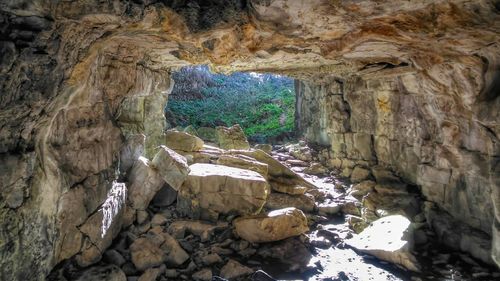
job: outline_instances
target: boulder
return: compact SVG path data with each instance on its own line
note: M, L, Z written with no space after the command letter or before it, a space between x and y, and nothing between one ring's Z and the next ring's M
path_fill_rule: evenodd
M156 281L159 276L165 271L165 267L163 264L161 267L153 268L149 268L139 277L137 281Z
M365 195L373 191L374 191L374 186L377 184L373 181L362 181L362 182L355 184L352 186L350 192L349 190L349 195L354 197L358 199L360 199Z
M202 281L208 281L212 280L212 270L209 268L205 268L198 271L192 275L193 280Z
M249 156L255 159L260 162L268 165L268 174L270 179L275 181L280 182L286 183L290 185L297 185L315 189L316 187L311 183L307 181L298 174L293 171L289 168L268 154L261 150L231 150L227 152L233 155L237 154Z
M351 182L356 183L360 182L367 179L370 175L370 171L366 169L356 166L353 170L351 174Z
M279 263L287 265L285 270L289 272L293 271L302 270L307 267L312 257L312 255L307 246L296 237L293 237L279 242L260 245L257 255L265 259L272 259L278 261Z
M271 144L257 144L253 147L256 149L259 149L267 153L267 154L271 154L273 148Z
M309 230L307 223L307 219L303 212L293 207L272 211L264 215L241 217L233 221L236 233L242 238L252 243L270 242L282 240L290 237L297 236Z
M139 210L145 210L148 206L150 202L158 191L164 185L164 181L156 169L152 168L148 159L140 156L131 170L129 178L128 197L127 199L131 208Z
M195 221L179 220L171 223L168 227L168 232L176 238L179 239L183 238L188 233L201 237L202 242L210 240L209 239L217 229L222 229L227 227L228 225L227 223L219 222L216 224L212 224L207 222L199 221Z
M301 142L302 143L292 144L288 145L285 147L292 156L300 160L309 162L312 161L312 157L311 150L306 144Z
M175 190L167 184L165 184L156 194L153 198L151 202L154 206L159 207L166 207L174 203L177 198L177 191Z
M165 145L170 148L175 150L188 151L198 151L202 149L204 144L203 140L195 136L185 132L181 132L173 130L170 130L165 133Z
M127 281L127 278L125 274L118 266L114 265L106 265L104 266L95 266L84 270L79 277L73 280L80 281Z
M186 178L189 172L189 168L185 157L177 153L171 149L165 146L160 146L158 152L154 157L152 161L153 166L158 170L158 172L166 183L168 183L173 189L178 190Z
M419 271L419 267L414 256L411 252L413 247L413 229L410 220L400 215L393 215L376 220L359 234L354 236L352 239L344 240L347 244L361 252L375 256L382 260L401 265L410 270L415 271Z
M179 266L189 259L189 254L187 254L177 241L177 240L167 233L164 232L160 234L164 237L164 242L161 246L161 249L165 251L167 254L165 261L167 265L172 266Z
M264 163L259 162L251 157L243 155L222 155L217 159L216 164L222 165L254 171L258 173L267 179L268 173L268 165Z
M201 127L197 129L198 136L203 140L207 142L216 143L217 141L216 134L216 130L215 128L207 127Z
M303 170L304 173L314 175L324 175L328 173L328 169L319 163L312 163L311 165Z
M159 266L165 262L166 256L163 250L159 247L163 241L154 239L151 237L142 237L137 239L131 244L130 249L131 259L134 265L138 270L143 271L149 268Z
M228 279L232 279L251 274L255 271L254 270L241 264L238 262L230 259L222 268L220 273L222 277Z
M313 212L315 204L315 200L313 196L308 194L292 195L280 193L276 193L272 192L269 196L265 205L266 208L274 210L279 209L290 207L294 207L301 210L305 212Z
M190 125L186 127L182 130L182 131L189 134L193 136L197 136L198 138L198 135L197 130L193 127L195 126Z
M223 149L240 149L247 150L251 148L244 133L241 127L237 124L230 127L224 127L222 126L216 127L216 136L217 142L219 147Z
M190 166L191 171L178 193L177 208L182 214L195 218L203 218L212 219L217 218L218 214L238 214L243 215L254 214L260 211L264 204L269 193L269 187L264 177L253 171L219 165L209 164L195 164Z

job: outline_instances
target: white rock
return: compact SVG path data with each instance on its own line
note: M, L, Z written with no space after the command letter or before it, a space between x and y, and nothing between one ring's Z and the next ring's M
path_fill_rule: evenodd
M153 166L158 170L158 172L166 183L168 183L173 189L178 190L182 184L185 180L190 171L185 157L177 153L171 149L165 146L160 146L159 150L152 161Z
M263 207L269 193L269 187L265 179L258 173L251 171L219 165L207 164L195 164L190 166L191 170L185 182L179 190L177 208L181 213L196 218L212 218L220 213L225 214L232 213L244 215L257 213Z
M400 215L394 215L382 218L374 222L360 233L351 239L344 241L349 245L362 252L373 255L382 260L398 264L403 266L412 271L419 271L419 267L414 256L411 252L413 247L413 231L410 220Z
M307 223L307 219L303 212L295 208L286 208L270 212L268 214L248 217L241 217L234 220L233 223L236 233L242 238L250 242L254 243L269 242L282 240L290 237L297 236L309 230Z

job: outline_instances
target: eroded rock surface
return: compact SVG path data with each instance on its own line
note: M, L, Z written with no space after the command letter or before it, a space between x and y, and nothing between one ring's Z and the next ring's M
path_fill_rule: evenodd
M262 176L255 172L226 166L209 164L195 164L190 166L191 171L183 185L179 190L177 208L182 212L187 215L195 218L216 219L219 214L227 214L232 213L244 215L247 214L255 214L261 210L269 193L269 187L267 181Z
M192 63L210 63L219 71L243 70L277 72L300 78L297 82L297 126L310 142L326 147L319 159L330 168L338 168L346 178L359 166L378 164L391 169L410 183L418 185L424 196L446 215L451 215L457 223L484 233L493 263L499 264L499 227L500 223L498 158L499 154L499 102L498 69L500 20L497 1L282 1L192 1L190 5L176 1L35 1L3 1L0 5L0 141L1 173L0 230L0 275L6 279L42 280L57 263L78 253L81 237L76 229L102 206L120 167L120 155L131 136L145 134L144 155L151 159L157 146L164 143L164 108L171 85L169 77L170 69ZM275 176L275 165L253 157L269 165L269 175Z

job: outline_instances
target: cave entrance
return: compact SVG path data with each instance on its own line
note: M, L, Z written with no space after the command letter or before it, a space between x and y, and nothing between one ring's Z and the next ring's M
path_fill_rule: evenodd
M196 133L203 135L204 131L220 126L228 127L239 124L247 136L249 141L253 143L278 143L294 139L295 99L294 80L288 77L274 74L249 72L238 72L228 75L213 73L204 65L197 66L186 66L173 73L174 87L169 97L165 112L169 129L174 128Z

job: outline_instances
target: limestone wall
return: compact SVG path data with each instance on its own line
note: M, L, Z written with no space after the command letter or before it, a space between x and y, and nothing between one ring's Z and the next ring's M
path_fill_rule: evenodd
M495 210L500 208L498 197L500 177L499 171L500 143L498 138L500 99L497 94L486 97L485 91L493 81L482 81L484 62L477 58L465 65L455 64L443 64L435 66L425 73L401 67L391 71L393 75L376 75L356 76L345 79L323 79L318 82L302 82L296 84L298 121L300 129L307 140L327 148L322 158L329 166L340 170L342 175L348 177L355 165L367 166L380 165L391 169L407 182L418 186L427 200L433 202L442 210L447 212L458 221L486 233L482 238L490 239L498 224L498 212L495 220ZM474 247L463 245L463 251Z

